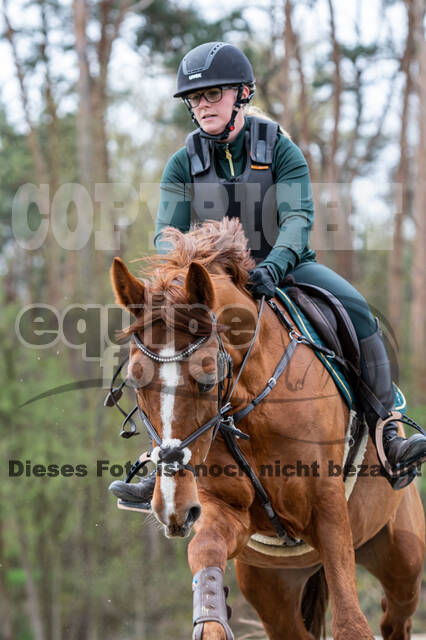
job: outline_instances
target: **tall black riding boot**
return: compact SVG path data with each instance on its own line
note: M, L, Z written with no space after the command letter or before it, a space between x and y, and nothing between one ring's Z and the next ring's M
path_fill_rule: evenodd
M385 474L393 488L397 490L407 486L417 475L416 470L419 465L426 460L426 437L419 433L406 439L398 435L398 422L390 421L383 426L383 450L388 463ZM394 397L392 383L390 363L383 340L381 331L378 326L376 332L367 338L360 340L362 377L385 408L390 413L394 406ZM366 404L364 408L370 434L377 451L376 432L378 416L370 406Z
M156 471L153 471L151 474L141 480L140 482L132 484L117 480L110 484L109 489L112 493L124 503L133 504L143 510L151 509L151 501L154 490L156 478Z

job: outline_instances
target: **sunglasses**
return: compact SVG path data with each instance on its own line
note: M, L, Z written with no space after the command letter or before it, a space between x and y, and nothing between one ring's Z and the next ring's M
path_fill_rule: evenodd
M206 90L202 92L193 93L185 95L183 98L186 104L192 108L199 106L202 97L204 97L207 102L211 103L215 103L219 102L222 98L224 90L236 90L238 87L213 87Z

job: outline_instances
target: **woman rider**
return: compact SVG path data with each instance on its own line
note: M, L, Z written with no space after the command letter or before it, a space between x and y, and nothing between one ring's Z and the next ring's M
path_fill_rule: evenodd
M361 352L362 377L389 412L394 404L390 365L380 331L366 301L352 285L330 269L316 262L315 253L308 245L314 214L310 179L307 164L299 148L281 132L277 124L256 118L245 117L242 106L250 102L255 90L255 81L250 61L237 47L221 42L202 44L191 51L182 59L178 72L176 97L182 97L198 129L187 137L186 144L169 159L161 179L161 194L156 226L156 247L161 254L169 249L161 239L162 230L171 225L186 233L194 221L237 215L240 219L257 265L250 274L248 288L255 298L272 298L276 287L289 273L297 281L319 286L335 295L347 310L356 330ZM396 422L390 422L384 428L383 439L384 451L391 468L404 469L395 477L386 476L396 490L406 486L416 477L416 466L426 459L426 438L418 433L406 440L398 435ZM155 480L155 473L137 484L126 484L120 481L113 482L110 488L119 498L149 507ZM378 416L370 407L366 407L366 416L373 441ZM274 202L268 201L273 185ZM247 190L238 190L238 184L243 184Z

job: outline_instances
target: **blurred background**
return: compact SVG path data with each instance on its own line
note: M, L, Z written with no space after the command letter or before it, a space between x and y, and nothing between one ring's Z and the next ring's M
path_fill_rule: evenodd
M254 104L283 126L306 155L314 185L316 220L312 241L320 259L358 286L382 321L396 376L408 399L410 415L426 425L426 101L425 6L422 0L237 0L233 3L177 0L0 0L0 296L1 420L0 633L1 640L183 640L191 637L191 577L186 561L186 542L166 540L156 524L135 513L118 511L106 488L148 445L144 434L129 440L119 438L120 414L103 408L106 383L125 348L116 346L113 330L127 321L115 307L108 274L114 254L129 262L153 252L153 233L160 176L168 157L181 146L192 126L184 105L171 98L178 62L189 49L205 41L224 40L241 47L251 59L258 84ZM253 622L254 615L238 593L231 565L228 574L237 638L263 637ZM377 633L380 615L381 588L370 576L359 572L360 604ZM413 624L416 632L426 629L426 587ZM426 478L416 481L425 501ZM136 275L140 266L129 264Z

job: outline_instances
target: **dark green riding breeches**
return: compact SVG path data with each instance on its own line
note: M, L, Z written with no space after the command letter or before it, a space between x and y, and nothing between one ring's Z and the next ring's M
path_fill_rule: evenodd
M376 323L374 318L370 311L367 301L349 282L329 268L316 262L305 262L298 265L289 275L293 276L297 282L304 282L308 284L315 285L330 291L343 305L348 313L353 323L359 340L371 336L376 330Z

